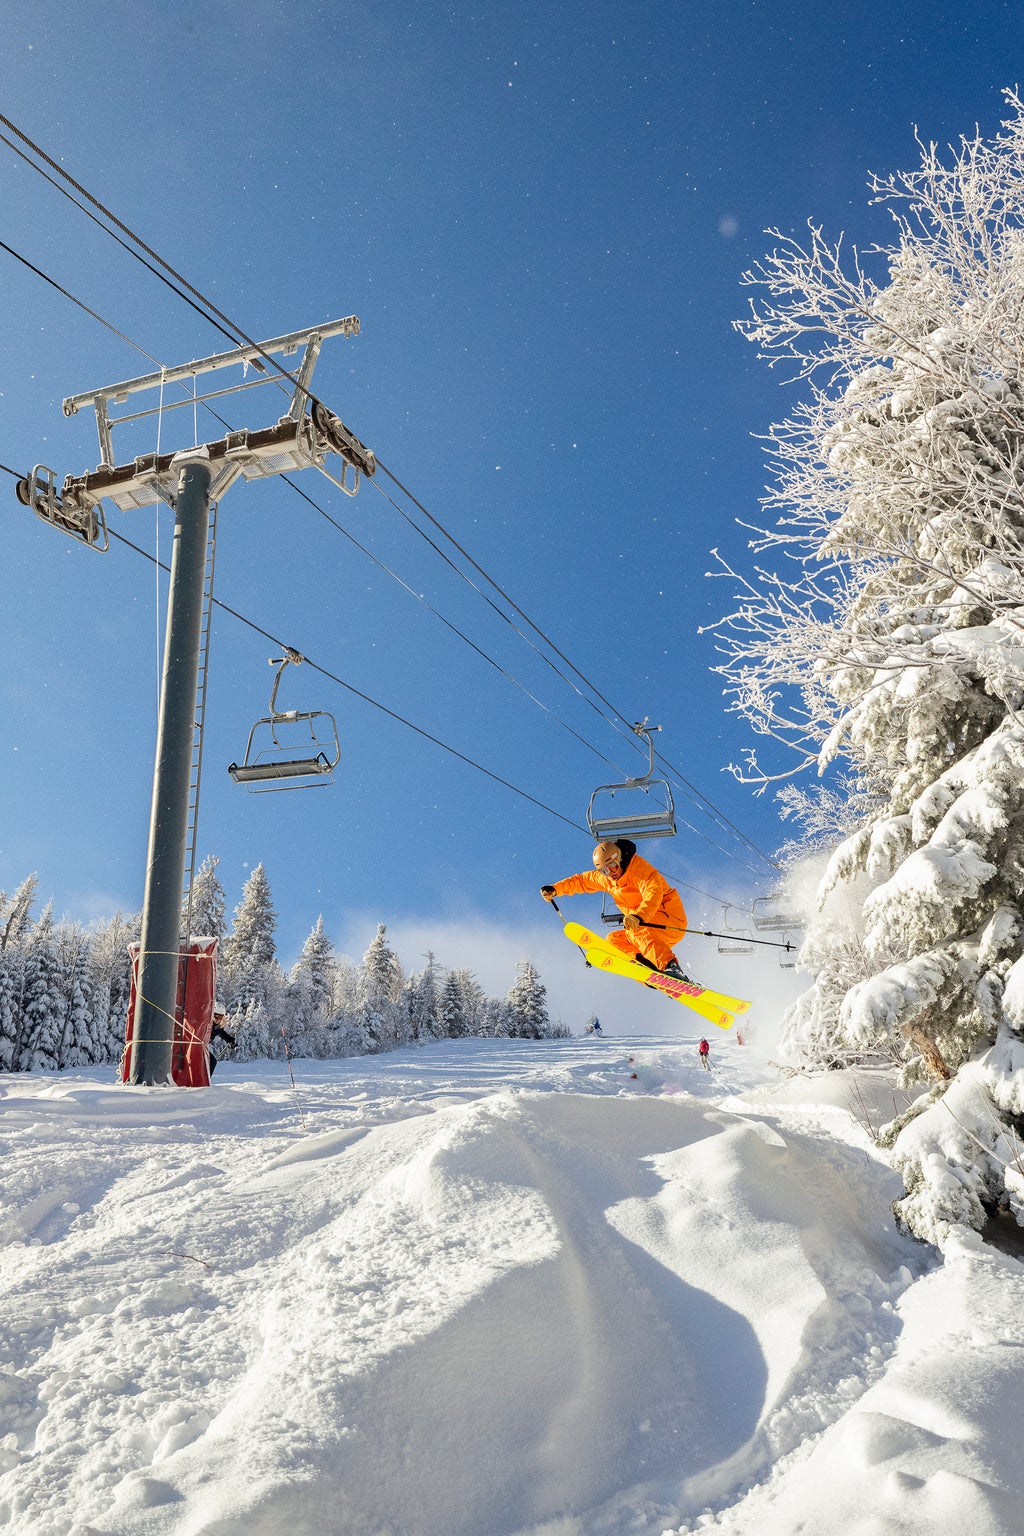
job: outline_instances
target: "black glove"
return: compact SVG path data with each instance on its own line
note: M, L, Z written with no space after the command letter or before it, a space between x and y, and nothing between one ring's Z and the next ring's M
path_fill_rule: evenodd
M540 893L546 901L551 901L557 893L553 885L545 885L540 888Z

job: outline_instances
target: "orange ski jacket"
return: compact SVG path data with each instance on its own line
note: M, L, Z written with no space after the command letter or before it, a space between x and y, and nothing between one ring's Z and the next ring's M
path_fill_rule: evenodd
M644 922L663 924L678 935L685 933L688 925L685 909L678 892L655 867L634 852L626 856L627 845L620 843L626 861L617 880L595 870L580 873L554 883L555 895L565 896L593 892L607 892L623 914L634 913Z

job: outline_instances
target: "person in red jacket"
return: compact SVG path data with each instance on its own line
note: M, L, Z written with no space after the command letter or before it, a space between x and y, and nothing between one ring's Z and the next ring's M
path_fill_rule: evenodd
M633 841L622 839L598 843L593 852L594 870L577 874L541 888L541 893L548 902L556 897L591 892L607 892L624 915L623 928L609 932L607 939L628 958L638 960L663 973L688 980L679 965L673 946L687 931L686 912L678 893L655 867L638 855Z
M709 1070L709 1043L706 1038L702 1038L699 1044L698 1050L702 1065L705 1070Z

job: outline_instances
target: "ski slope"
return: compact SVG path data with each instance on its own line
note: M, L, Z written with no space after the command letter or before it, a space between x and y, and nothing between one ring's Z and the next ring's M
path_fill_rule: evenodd
M646 1536L670 1532L835 1536L985 1536L1024 1530L1024 1463L1018 1445L1024 1398L1024 1268L968 1233L943 1258L897 1234L888 1207L900 1187L857 1120L891 1118L894 1095L883 1074L785 1080L749 1046L714 1042L711 1073L702 1072L693 1040L463 1041L373 1059L296 1063L297 1092L279 1063L222 1066L211 1090L121 1089L90 1073L0 1079L2 1320L0 1335L0 1529L27 1536Z

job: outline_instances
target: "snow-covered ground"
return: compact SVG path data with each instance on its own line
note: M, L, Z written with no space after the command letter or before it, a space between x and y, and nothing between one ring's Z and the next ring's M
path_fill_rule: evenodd
M884 1073L786 1080L751 1048L716 1032L707 1074L690 1039L460 1041L378 1058L296 1065L297 1093L281 1064L222 1065L211 1090L118 1089L97 1073L1 1079L0 1528L30 1536L595 1536L702 1531L757 1536L983 1536L1024 1531L1024 1267L971 1236L939 1255L898 1235L888 1206L900 1187L861 1125L892 1118L894 1096Z

